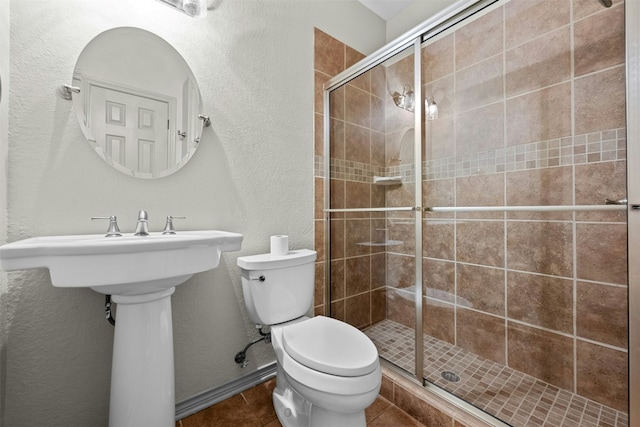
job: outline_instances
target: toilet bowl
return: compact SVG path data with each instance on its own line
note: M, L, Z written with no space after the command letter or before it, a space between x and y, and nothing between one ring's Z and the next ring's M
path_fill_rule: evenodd
M281 421L285 427L302 426L334 426L341 425L350 426L365 425L364 411L376 398L380 390L381 373L377 350L371 341L360 331L352 326L334 319L321 316L305 318L279 326L271 327L272 342L277 358L280 377L274 392L274 405ZM294 398L296 392L302 399Z
M284 427L364 427L366 423L364 410L377 398L381 384L381 370L377 350L369 338L361 331L346 323L324 316L309 317L305 315L312 304L316 252L302 249L283 256L273 256L269 254L237 258L242 271L243 294L249 315L256 324L271 326L271 340L276 356L277 364L276 387L273 393L273 401L277 416Z

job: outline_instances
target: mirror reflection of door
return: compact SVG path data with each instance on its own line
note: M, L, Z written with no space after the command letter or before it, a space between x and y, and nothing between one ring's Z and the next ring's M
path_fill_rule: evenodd
M89 116L89 125L98 145L103 149L108 158L125 168L143 174L152 174L166 169L175 163L175 138L169 118L172 110L169 100L147 95L142 95L123 88L92 83L88 92L87 118Z

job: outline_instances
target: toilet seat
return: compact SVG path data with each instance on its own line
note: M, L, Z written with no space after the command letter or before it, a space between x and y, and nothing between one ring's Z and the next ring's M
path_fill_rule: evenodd
M348 324L335 319L322 316L317 316L310 319L283 327L282 332L283 349L292 359L309 368L327 374L348 377L354 377L366 375L376 370L379 366L378 353L376 348L372 342L363 332Z

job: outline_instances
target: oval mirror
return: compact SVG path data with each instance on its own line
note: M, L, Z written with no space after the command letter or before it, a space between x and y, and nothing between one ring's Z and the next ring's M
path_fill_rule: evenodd
M201 117L202 101L199 89L194 75L182 56L167 42L154 34L138 28L123 27L108 30L95 37L82 51L74 70L71 90L74 109L83 132L89 143L105 161L119 171L138 178L160 178L174 173L187 163L197 148L201 137L204 121Z

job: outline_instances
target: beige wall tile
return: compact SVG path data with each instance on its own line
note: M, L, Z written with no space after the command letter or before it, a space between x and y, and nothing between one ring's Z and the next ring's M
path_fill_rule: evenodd
M503 206L505 201L504 196L504 185L505 173L495 173L497 174L477 175L456 179L456 200L457 206ZM503 212L480 212L478 213L459 213L457 218L485 218L500 219L504 218Z
M456 71L464 68L501 52L503 48L503 12L501 7L495 10L490 12L459 28L455 34L455 54Z
M325 262L319 262L315 264L315 274L314 301L313 305L315 306L324 305L325 285Z
M571 277L573 273L573 238L572 227L571 223L555 222L517 222L509 221L507 225L507 268L517 270L567 277Z
M503 55L499 54L484 60L469 67L457 72L455 76L456 82L455 105L457 114L475 108L502 100L504 95L503 86Z
M435 258L449 260L454 260L454 224L449 220L438 220L435 219L426 221L423 228L423 256L431 258Z
M571 135L571 85L566 82L507 100L506 107L507 146L516 145L564 137Z
M599 205L603 204L606 198L617 200L626 197L626 181L627 177L626 170L627 168L626 161L622 161L597 163L580 165L575 165L575 195L576 205ZM576 212L576 220L581 221L597 221L626 222L627 216L626 211L617 211L613 212Z
M627 353L610 349L586 342L577 341L578 350L577 365L577 392L581 395L618 410L628 413L628 360Z
M371 242L371 221L368 219L348 219L345 223L345 235L344 239L345 243L345 257L351 257L363 255L368 255L370 252L370 247L360 243Z
M504 267L504 221L458 221L457 225L456 240L456 252L458 261L496 267Z
M455 155L454 134L454 118L451 116L447 117L443 117L433 121L427 121L425 124L425 147L424 156L426 160L444 159Z
M454 75L452 74L431 82L424 85L423 97L426 98L432 97L438 106L438 119L433 122L436 123L439 119L453 116L454 112L454 101L455 97L454 82Z
M367 128L371 128L371 117L370 119L371 105L370 94L353 86L347 85L345 89L345 121L353 124Z
M345 204L345 180L331 179L330 182L330 207L336 209L340 209L344 208ZM332 218L337 216L342 218L343 214L332 214Z
M343 86L330 92L329 96L330 110L330 117L340 120L344 120L345 116L345 86ZM323 112L323 104L316 102L316 112Z
M371 76L370 72L366 72L352 80L348 84L355 86L367 92L371 92ZM345 46L346 51L345 52L345 69L353 65L365 57L363 54L348 46Z
M569 27L563 27L533 41L520 46L506 52L506 93L508 97L562 82L571 78L571 40Z
M515 369L533 376L563 389L572 390L574 381L573 376L574 365L573 358L573 339L549 332L509 322L508 333L508 348L509 366Z
M346 123L345 126L345 160L353 161L368 164L370 163L371 156L370 129Z
M371 129L380 132L384 133L386 129L385 122L386 124L385 115L385 101L382 99L372 95L370 99L371 99Z
M505 104L502 102L498 102L457 115L455 124L456 134L456 155L460 156L504 147L504 112Z
M369 71L371 74L371 91L373 95L381 99L385 100L389 98L389 93L387 89L386 74L386 67L383 65L378 65L373 68Z
M454 71L454 50L453 46L454 36L450 34L438 40L423 47L422 52L422 81L428 83L453 73Z
M522 0L513 0L505 4L505 34L506 48L508 49L526 42L541 35L556 29L570 23L570 0L542 0L538 1Z
M329 227L330 227L331 238L330 247L331 255L332 259L339 259L344 257L345 251L345 220L341 219L331 219Z
M389 250L395 252L413 256L415 252L415 222L412 220L389 220L387 225L389 239L398 242L402 242L389 247Z
M411 328L415 328L415 295L412 293L404 291L400 291L392 288L387 288L387 319Z
M386 252L380 252L382 253L373 254L371 257L371 289L378 289L387 286L386 279L387 275L386 270Z
M315 113L314 116L314 155L319 156L324 155L324 115Z
M349 258L345 259L345 286L347 298L359 294L370 291L371 269L370 262L370 256L366 255L362 256Z
M625 112L625 74L624 67L617 67L576 79L574 84L575 90L575 134L580 134L624 127L626 123Z
M598 2L594 2L590 0L573 0L572 4L573 8L573 12L574 20L579 20L587 16L598 12L602 12L605 8ZM613 5L617 5L621 4L624 0L612 0Z
M387 272L387 278L386 283L388 287L398 288L402 289L411 288L415 285L415 258L411 256L401 255L393 253L387 253L387 264L386 268Z
M506 192L507 206L522 206L573 205L573 172L571 166L538 169L510 172L506 174ZM528 212L509 212L506 217L516 219L572 220L572 212L556 212L550 213Z
M577 335L586 338L623 348L627 348L628 342L627 288L610 286L584 282L577 282L576 323Z
M340 159L345 159L345 122L337 119L332 119L330 125L330 152L331 158ZM324 144L324 141L321 142Z
M386 289L382 288L383 289L377 289L371 292L371 323L374 324L381 321L386 319L386 314L387 312L386 305L387 298L386 293Z
M404 86L409 84L413 90L414 76L414 63L413 46L411 46L398 55L386 64L387 87L389 92L392 93L395 91L402 93ZM398 58L402 58L394 62L393 61Z
M446 261L428 258L423 258L423 295L455 304L455 263Z
M371 322L370 317L371 306L370 301L370 293L366 293L345 299L345 310L346 322L358 328L364 328L370 326Z
M423 332L428 335L453 344L455 343L455 307L451 304L446 304L438 300L427 298L423 298Z
M314 220L314 246L317 253L317 262L325 261L326 257L325 245L323 243L325 238L324 221L320 220Z
M345 208L366 208L371 206L370 184L365 183L356 182L350 181L345 181Z
M625 34L624 5L607 9L595 15L574 23L574 47L575 77L621 64L625 63Z
M331 303L344 298L346 293L345 288L345 259L341 259L337 260L331 260Z
M343 298L342 300L336 301L331 303L331 317L341 321L346 321L345 306L346 306L345 301Z
M454 189L455 179L442 179L423 182L422 190L423 188L422 206L428 207L439 206L455 206L455 191ZM453 215L449 213L431 213L431 212L426 215L426 220L444 217L453 217Z
M341 42L318 29L314 27L314 68L330 76L334 76L345 69L345 45Z
M386 149L385 134L374 131L371 132L371 164L384 167L386 164Z
M577 278L617 284L627 285L627 224L601 224L577 223L576 228L577 262Z
M489 268L465 264L457 263L457 304L463 306L501 316L505 316L505 273L503 269Z
M505 324L504 319L461 308L457 308L456 313L457 345L476 354L499 363L505 364Z
M507 275L508 285L508 314L509 318L554 330L567 333L573 333L573 280L563 279L509 271Z

